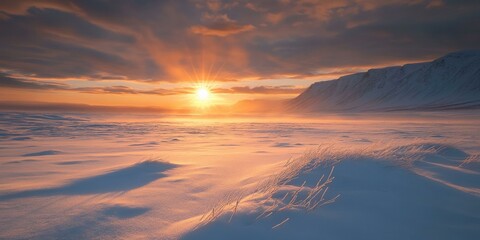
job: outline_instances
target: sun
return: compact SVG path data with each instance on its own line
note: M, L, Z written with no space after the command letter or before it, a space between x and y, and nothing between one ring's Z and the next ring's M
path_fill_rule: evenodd
M196 91L196 96L198 101L205 102L209 100L211 95L210 90L206 87L198 87Z
M215 92L211 89L215 89L213 85L208 83L203 82L205 83L198 83L193 86L193 90L190 95L193 106L197 109L203 111L209 109L212 105L213 107L214 103L218 101L218 97L214 94Z

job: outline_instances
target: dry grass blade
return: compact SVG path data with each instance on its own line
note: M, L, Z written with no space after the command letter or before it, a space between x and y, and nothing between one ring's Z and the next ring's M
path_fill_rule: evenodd
M290 218L287 218L283 220L283 221L276 225L271 228L273 229L277 228L284 224L288 221L289 221Z

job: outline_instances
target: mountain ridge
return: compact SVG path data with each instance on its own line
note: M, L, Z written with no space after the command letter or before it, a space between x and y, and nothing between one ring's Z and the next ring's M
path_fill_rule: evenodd
M344 76L334 80L318 82L313 84L298 96L287 103L289 110L306 112L329 111L378 111L401 110L435 110L469 108L480 108L480 50L468 50L451 53L430 62L415 63L376 69L371 69L367 71Z

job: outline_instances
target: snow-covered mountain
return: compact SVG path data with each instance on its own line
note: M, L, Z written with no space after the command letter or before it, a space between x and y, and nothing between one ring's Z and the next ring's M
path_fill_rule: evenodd
M318 82L313 84L299 96L289 102L289 107L295 110L312 112L319 111L348 111L393 110L436 110L466 108L480 108L480 50L472 50L452 53L431 62L409 64L402 66L389 67L380 69L372 69L365 72L344 76L334 80Z

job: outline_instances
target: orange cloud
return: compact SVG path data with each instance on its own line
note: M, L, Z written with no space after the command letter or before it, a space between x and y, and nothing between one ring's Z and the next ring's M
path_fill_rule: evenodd
M227 15L211 16L207 14L203 17L211 21L206 25L195 25L189 28L191 32L197 34L214 36L223 37L230 35L248 31L255 29L255 27L250 24L242 25L231 19Z
M297 88L293 86L262 86L254 87L244 86L240 86L242 87L221 88L217 88L212 90L213 92L218 93L242 94L298 94L304 91L306 89L302 88Z
M335 78L334 74L318 73L320 69L389 65L393 62L403 63L431 59L455 50L474 48L478 45L479 34L478 13L479 4L472 1L461 2L436 0L350 0L328 1L324 0L234 1L152 1L147 4L134 1L110 3L106 1L97 2L64 0L25 1L0 1L0 43L2 55L0 63L3 69L17 71L25 75L46 79L53 78L97 79L104 80L108 79L144 82L169 82L222 81L287 78L292 79L304 79ZM208 79L220 72L214 79Z
M229 23L225 24L219 25L201 26L197 25L198 26L192 26L190 29L192 33L198 34L214 36L223 37L230 35L239 33L251 30L255 28L254 26L249 24L247 25L241 25L234 23Z

